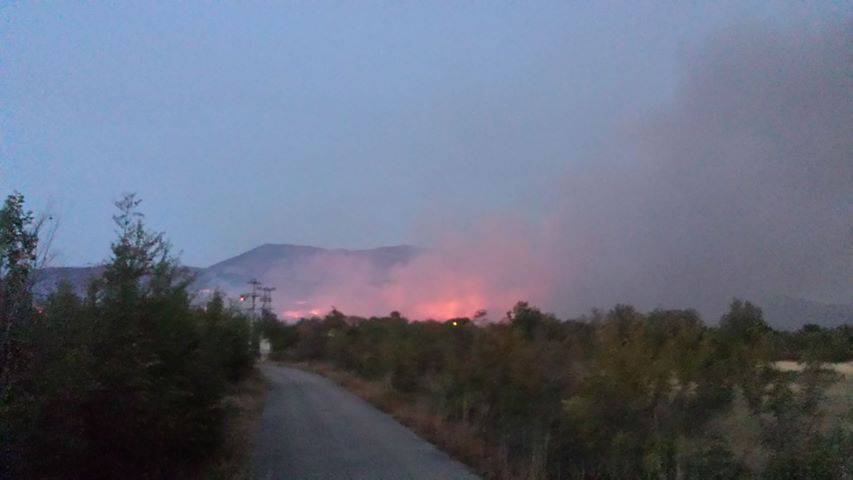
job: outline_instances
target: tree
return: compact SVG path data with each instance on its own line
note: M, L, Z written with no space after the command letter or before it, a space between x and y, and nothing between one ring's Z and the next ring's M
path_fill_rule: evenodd
M762 477L769 479L792 479L803 478L828 480L843 477L844 464L853 452L849 430L842 424L837 425L828 435L821 431L822 412L821 407L825 399L825 389L840 379L838 374L823 368L819 362L812 361L807 363L803 371L799 373L793 383L789 381L786 375L779 373L771 384L767 396L763 399L761 420L762 442L769 451L769 460Z
M8 369L12 367L16 328L32 313L32 302L30 286L30 278L36 262L36 250L38 242L38 234L33 224L33 214L24 208L24 197L19 192L8 196L0 212L0 388L4 388L8 379Z
M139 281L145 276L153 274L156 268L162 269L176 262L169 255L169 244L165 241L163 232L152 232L146 229L143 221L144 215L137 210L141 200L131 193L124 196L114 204L119 211L112 219L116 225L118 238L111 245L112 256L103 275L104 293L112 296L114 300L127 301L135 295L140 285Z
M10 474L11 469L20 462L20 439L14 435L14 421L15 407L24 401L17 386L27 381L26 372L30 356L25 346L33 339L29 338L29 330L34 313L30 284L30 278L35 264L38 235L33 223L33 214L25 209L23 195L16 193L8 196L0 212L0 477Z
M0 313L3 355L0 370L0 478L184 478L193 462L211 453L220 441L224 415L222 401L227 382L241 379L253 368L248 318L224 308L222 299L215 296L206 310L192 306L187 289L190 278L170 254L164 235L146 229L136 196L127 195L116 203L117 238L112 244L112 253L103 276L92 283L84 300L77 297L67 283L34 306L29 280L35 267L38 224L23 207L23 196L11 195L0 212Z
M739 299L735 299L731 304L728 312L721 318L720 325L720 330L722 334L736 339L744 343L755 343L762 339L763 336L771 330L763 318L761 309L747 301L743 301Z

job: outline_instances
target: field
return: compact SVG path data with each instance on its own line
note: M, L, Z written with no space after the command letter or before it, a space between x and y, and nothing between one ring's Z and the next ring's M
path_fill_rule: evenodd
M501 459L501 451L478 438L470 426L447 421L413 396L402 395L391 388L387 381L368 381L324 362L303 362L290 365L326 376L395 417L399 421L440 447L456 458L473 467L488 478L522 478L517 472L512 472ZM759 419L750 414L743 397L738 396L729 414L721 417L709 426L729 439L738 458L751 469L761 470L765 464L768 452L762 447ZM841 376L826 392L821 429L825 431L842 422L853 422L853 361L825 365ZM777 369L787 372L799 372L803 370L803 365L790 361L774 362ZM684 444L685 451L692 447Z
M767 453L761 444L759 419L750 414L744 400L739 397L735 403L730 414L720 420L716 426L731 441L735 451L739 452L740 459L751 468L759 469L763 466ZM853 423L853 362L827 364L826 367L838 373L840 377L836 383L830 386L827 390L822 410L823 414L820 427L821 431L826 431L842 422ZM787 372L802 372L804 365L791 361L779 361L774 364L779 370Z
M840 375L839 380L827 389L826 395L825 412L826 413L825 422L826 426L832 426L833 422L844 421L853 422L853 361L848 362L827 364L826 367L834 371ZM804 365L791 361L781 361L774 363L779 370L786 371L797 372L802 371Z

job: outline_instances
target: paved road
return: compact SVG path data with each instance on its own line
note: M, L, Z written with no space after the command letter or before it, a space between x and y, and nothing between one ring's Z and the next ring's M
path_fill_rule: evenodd
M349 479L392 480L474 480L478 479L466 467L452 459L398 423L392 418L325 378L299 370L266 363L261 366L264 375L270 380L271 388L259 427L253 439L251 463L252 479L323 480L345 480Z

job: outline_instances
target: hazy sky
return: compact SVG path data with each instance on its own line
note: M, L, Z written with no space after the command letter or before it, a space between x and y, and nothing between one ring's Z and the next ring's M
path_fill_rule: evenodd
M430 225L441 224L462 228L475 218L499 215L536 219L550 214L557 195L554 179L598 156L619 125L634 122L670 103L681 80L683 56L710 37L744 25L807 24L850 13L849 2L751 2L649 2L470 2L366 3L272 2L224 5L199 2L5 3L0 9L0 194L20 189L36 211L49 210L61 220L56 246L59 264L81 264L105 259L112 234L111 202L126 190L140 193L151 225L166 231L187 264L204 266L265 242L351 247L429 242Z

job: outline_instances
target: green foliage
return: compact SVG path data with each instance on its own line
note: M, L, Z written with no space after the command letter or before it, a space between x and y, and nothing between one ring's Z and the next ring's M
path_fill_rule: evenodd
M248 319L223 307L221 298L215 297L205 309L193 307L186 289L190 279L171 255L162 234L147 231L136 208L140 202L130 195L116 203L120 213L115 218L118 236L103 277L92 284L85 300L78 298L68 285L63 285L31 311L3 308L4 318L12 318L10 333L15 339L15 362L4 364L4 386L0 407L3 442L0 478L152 478L173 477L216 448L221 436L223 413L220 402L227 382L241 379L253 366ZM19 264L35 257L18 253L25 243L19 240L3 243L2 259L13 259L2 272L4 285L32 271ZM25 232L30 217L21 214L19 197L12 197L0 218L18 217L2 224L4 238L13 238L16 232Z
M134 196L117 201L117 237L103 277L92 283L82 300L65 284L48 297L35 303L29 288L36 261L37 229L19 194L7 198L0 217L0 478L172 478L186 476L192 463L214 450L220 441L223 416L221 402L227 383L242 379L252 368L260 335L270 340L273 358L327 361L365 378L385 381L399 397L425 404L449 421L464 423L503 454L499 460L519 477L625 479L843 478L852 470L853 436L846 421L825 429L822 408L828 387L838 378L820 362L851 358L851 329L847 326L829 330L810 325L794 333L773 332L752 303L735 300L717 328L705 326L693 310L658 310L645 314L623 304L580 321L562 321L520 301L502 322L480 325L464 317L444 321L410 322L396 311L385 317L357 318L336 311L288 326L266 312L255 326L216 293L202 309L193 305L187 289L190 279L172 255L163 234L147 231ZM746 414L754 422L764 461L749 464L730 443L721 424L743 398ZM780 373L772 363L780 357L808 362L801 373Z
M729 312L724 315L720 322L720 330L721 334L745 343L754 343L760 340L770 329L763 319L761 309L750 303L736 299L731 303Z
M254 365L255 354L254 349L246 346L252 345L253 335L250 319L246 317L236 309L226 308L221 294L217 291L208 303L202 316L203 326L204 349L209 355L207 363L215 366L218 371L223 372L228 381L235 382L246 377Z
M25 210L23 195L16 193L7 198L0 212L0 479L8 474L10 463L19 461L20 455L14 447L16 425L28 425L33 419L16 417L10 407L19 389L24 388L33 381L22 372L35 360L29 348L37 340L30 332L37 314L32 305L32 298L29 286L31 274L35 267L38 236L31 212Z
M270 342L271 352L272 359L282 360L286 358L287 351L294 346L299 337L296 331L296 327L282 323L273 315L268 312L264 312L258 325L260 334Z
M34 315L30 288L31 275L35 267L38 235L31 212L25 210L23 195L16 193L9 196L0 210L0 383L1 393L5 394L6 390L15 379L10 377L10 369L17 363L26 361L17 351L20 343L27 340L18 336L18 329L28 322Z
M774 357L778 360L812 361L831 362L845 362L853 360L853 327L849 325L843 325L833 328L825 328L812 324L806 324L799 330L795 332L773 332L771 339L774 350Z
M791 384L779 375L771 384L762 405L762 442L771 454L763 478L772 479L831 479L842 478L844 463L853 453L850 432L845 425L839 425L828 435L819 429L820 407L825 396L825 389L839 379L836 373L822 368L819 362L810 362Z
M722 439L716 438L710 438L695 451L687 452L684 459L683 471L685 480L732 480L750 478L749 472L738 461Z
M818 428L825 390L835 379L816 362L795 378L774 369L772 335L756 306L735 300L718 329L704 325L694 310L658 310L645 314L621 304L605 314L595 312L591 321L561 321L520 301L502 322L478 326L467 319L410 322L396 312L386 317L352 318L335 311L321 319L304 319L294 326L275 327L287 332L286 355L301 360L325 360L368 379L384 380L401 398L427 405L450 421L465 423L505 454L509 470L521 478L684 479L785 478L839 478L850 449L850 436L845 429L828 435ZM720 421L730 415L738 398L745 398L767 456L766 469L750 467L730 443Z

